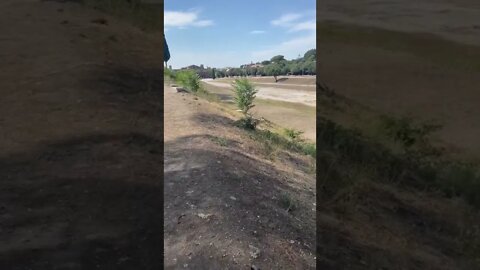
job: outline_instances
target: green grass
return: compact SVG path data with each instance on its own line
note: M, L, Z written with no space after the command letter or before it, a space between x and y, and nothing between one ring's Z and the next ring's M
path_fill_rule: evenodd
M396 153L378 141L363 135L361 131L345 128L332 121L318 117L317 122L317 143L322 154L318 159L322 167L329 173L322 183L333 194L357 182L356 178L337 170L346 165L350 170L366 175L372 180L400 185L421 190L439 191L448 197L460 197L475 207L480 207L480 200L478 195L480 191L480 175L477 167L470 164L449 160L441 156L437 157L421 151L409 151L409 145L405 146L406 150L401 153Z
M262 143L267 154L273 157L273 154L278 150L283 150L290 151L301 154L309 156L316 159L316 145L313 143L301 141L292 141L286 136L282 134L266 129L262 130L258 129L250 132L250 137L254 140Z
M248 130L250 138L261 143L266 156L272 159L274 158L275 154L278 150L283 150L290 151L315 158L316 158L316 144L308 141L298 140L293 140L283 132L277 132L272 129L258 129L254 130ZM209 88L213 86L203 83L202 84L202 88L203 90L195 94L214 101L221 104L224 108L232 111L236 109L235 104L221 102L217 95L209 92L205 88ZM255 99L256 103L264 103L284 104L287 106L299 107L303 108L309 113L315 114L315 108L310 107L310 106L294 104L287 102L265 100L259 99ZM284 129L280 130L284 132Z
M279 201L280 206L287 212L289 212L294 211L297 207L296 203L295 202L289 194L284 192L280 194Z
M226 147L228 144L228 140L226 138L220 137L212 137L211 140L215 143L223 147Z

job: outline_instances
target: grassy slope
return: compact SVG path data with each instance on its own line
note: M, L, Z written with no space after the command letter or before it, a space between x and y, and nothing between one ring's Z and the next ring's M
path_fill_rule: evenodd
M317 120L317 172L320 213L317 219L317 242L321 264L324 268L373 269L439 269L477 269L480 265L480 231L476 225L480 220L479 209L471 204L477 204L476 191L480 192L479 178L474 176L465 177L465 172L457 171L451 174L445 174L437 169L426 170L418 163L409 161L403 153L404 149L390 139L379 127L381 113L339 94L328 96L320 91L316 94L320 105ZM449 68L469 71L478 69L478 51L469 50L470 47L442 41L436 46L424 46L431 36L394 32L348 25L322 23L319 27L319 54L334 48L331 44L363 48L387 50L412 54L436 64L440 64ZM474 190L469 196L448 194L447 189L464 183L470 186L464 190ZM465 54L452 56L448 53L452 46L456 46ZM343 76L349 76L349 70L345 70ZM437 160L449 158L436 157Z

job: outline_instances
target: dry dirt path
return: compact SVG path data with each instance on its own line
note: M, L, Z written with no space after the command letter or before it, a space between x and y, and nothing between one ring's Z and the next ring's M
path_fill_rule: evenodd
M295 87L295 86L299 87L312 88L312 90L316 90L316 85L314 84L304 84L288 83L276 82L278 83L267 82L256 80L254 79L256 78L249 78L254 84L259 85L266 85L285 86L291 86ZM220 83L225 83L226 81L231 82L234 80L232 79L218 79L216 80ZM208 82L216 82L211 79L203 79L203 81Z
M311 91L305 91L293 89L287 89L271 87L265 87L257 85L258 92L256 96L262 99L269 99L288 102L299 103L304 104L310 106L316 106L316 93ZM227 83L220 82L216 82L209 80L203 80L207 83L215 86L224 87L231 89L232 88L231 84Z
M314 204L315 198L315 175L309 175L299 166L282 162L274 162L263 159L258 143L249 139L245 132L233 126L233 120L214 105L185 93L177 93L175 89L166 86L164 106L165 173L164 184L165 208L164 223L165 269L248 269L253 265L265 269L315 269L315 217ZM298 210L288 213L278 204L282 194L288 194L298 203Z
M292 102L292 93L308 93L309 98L316 97L315 91L299 91L298 89L292 90L293 87L288 84L284 84L282 89L278 87L272 88L267 88L261 87L261 93L257 93L257 98L255 102L255 106L252 110L253 115L258 118L263 117L282 127L289 128L293 128L304 132L302 136L310 141L315 142L316 138L316 108L314 103L313 106L298 102ZM211 82L208 86L209 92L216 94L223 102L230 103L234 103L234 93L230 84L221 81L217 82ZM289 101L282 101L285 99L289 99ZM259 89L259 84L255 84ZM280 99L277 95L281 95ZM204 83L207 84L206 80Z

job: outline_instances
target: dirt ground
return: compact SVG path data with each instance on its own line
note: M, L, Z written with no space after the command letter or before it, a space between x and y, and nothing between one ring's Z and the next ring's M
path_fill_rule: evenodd
M399 115L409 115L422 120L436 120L443 124L443 128L437 136L455 153L471 159L480 159L480 93L477 88L480 83L480 72L475 55L480 55L480 46L462 44L456 42L478 42L479 28L473 27L476 18L480 17L480 10L476 1L430 1L425 1L414 8L413 1L397 1L393 0L366 4L361 7L350 1L321 1L324 8L320 23L325 24L324 18L339 21L323 28L318 44L321 58L319 69L324 81L339 93L381 113L391 113ZM423 31L440 35L440 36L386 32L378 28L367 28L372 25L380 28L407 31ZM452 27L470 27L468 31L447 31L440 27L439 23L446 24ZM375 14L388 17L382 20L373 18ZM457 41L455 42L444 41L441 37ZM406 15L402 15L407 9L411 11ZM449 16L448 20L443 20L443 16Z
M315 108L316 104L316 95L314 83L310 84L305 84L311 81L311 78L300 79L296 78L291 79L297 84L278 82L282 86L272 85L263 81L269 81L264 78L253 79L258 90L255 106L251 111L258 117L263 117L283 127L292 128L303 131L303 137L311 141L316 141L316 112ZM207 90L219 96L222 101L229 102L233 101L233 94L231 85L232 79L221 79L217 80L205 80ZM299 80L305 80L304 84L298 84ZM262 81L262 83L257 83L257 81Z
M162 170L160 165L163 161L161 113L158 100L161 100L161 54L156 49L163 43L160 37L145 34L126 24L92 10L86 10L78 4L41 1L12 1L2 1L0 11L0 77L0 150L0 269L160 269L162 264L159 255L163 247L162 240ZM107 17L108 25L95 24L90 21Z
M363 1L349 0L325 0L318 3L317 12L317 20L322 21L340 21L346 23L382 28L406 32L419 32L436 34L446 38L465 43L480 45L480 21L478 20L480 11L480 3L476 0L427 0L423 1L407 0L386 0L382 1L372 0Z
M209 104L167 90L165 94L165 112L161 110L163 78L160 33L147 34L129 24L70 1L23 1L9 0L1 2L0 15L0 137L0 269L161 269L163 264L162 252L165 248L165 269L248 269L253 264L263 269L313 269L315 264L315 220L314 215L315 183L310 160L285 153L280 163L264 159L261 146L233 126L220 110L208 109ZM281 203L282 196L288 196L298 207L287 214ZM220 146L215 136L225 138L226 146ZM107 19L105 24L93 23L100 18Z
M187 94L177 93L175 89L166 86L165 95L165 230L165 269L176 269L184 266L189 269L248 269L253 265L265 269L315 269L315 263L315 175L311 173L306 165L299 166L294 164L309 164L304 158L289 154L288 162L273 162L265 159L257 142L253 141L241 130L234 127L232 118L213 105ZM282 194L287 194L296 202L297 210L288 214L281 206L280 201Z

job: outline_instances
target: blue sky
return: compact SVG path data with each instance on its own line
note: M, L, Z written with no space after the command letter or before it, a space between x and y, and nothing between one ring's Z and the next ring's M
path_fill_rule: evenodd
M165 34L171 55L169 63L175 69L193 64L214 67L238 66L242 64L267 60L278 54L284 55L288 59L297 58L299 54L302 55L308 50L316 47L316 36L315 32L316 18L316 0L244 0L240 1L228 0L165 0L164 9Z

